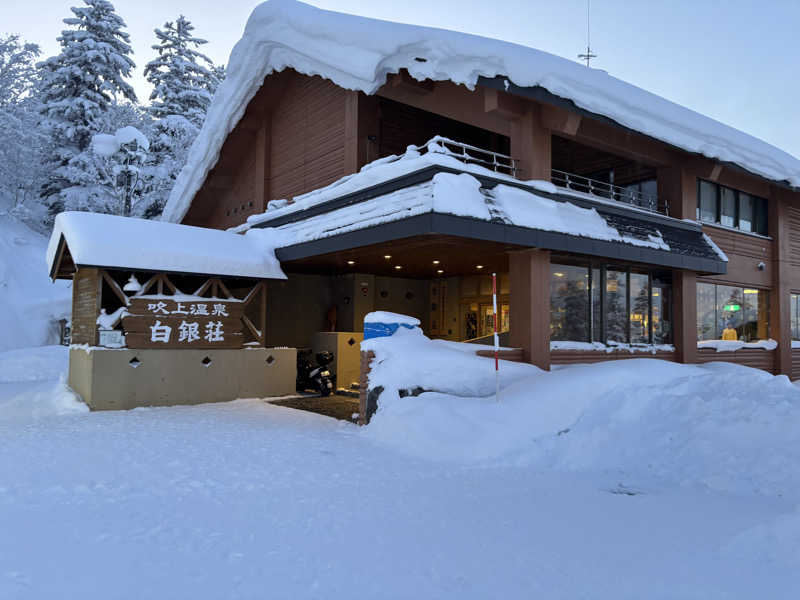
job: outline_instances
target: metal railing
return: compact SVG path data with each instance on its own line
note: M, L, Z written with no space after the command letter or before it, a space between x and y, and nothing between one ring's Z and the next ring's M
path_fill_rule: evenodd
M432 138L420 149L424 148L429 152L434 152L448 155L468 164L477 164L496 172L516 177L519 171L517 160L508 155L484 149L456 141L437 135Z
M574 174L552 169L551 174L551 182L555 185L573 191L585 193L623 203L653 212L668 214L668 203L664 200L660 200L657 195L644 193L638 191Z

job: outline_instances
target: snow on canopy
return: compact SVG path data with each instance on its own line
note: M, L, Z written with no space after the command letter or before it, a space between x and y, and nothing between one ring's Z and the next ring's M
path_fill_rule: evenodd
M46 254L47 264L52 274L62 236L75 264L150 271L161 271L273 279L286 279L275 256L270 234L265 230L254 230L242 235L217 230L142 219L86 212L64 212L57 216Z
M800 186L800 160L754 137L597 70L533 48L454 31L389 22L322 10L293 0L270 0L253 9L243 36L231 52L226 79L217 90L205 122L165 207L163 220L181 221L210 169L214 166L225 138L231 132L268 75L289 67L308 76L319 75L343 88L373 94L385 83L387 75L405 68L415 79L449 80L473 90L480 77L503 76L519 87L539 86L560 97L573 101L578 107L685 150L739 166L765 178Z

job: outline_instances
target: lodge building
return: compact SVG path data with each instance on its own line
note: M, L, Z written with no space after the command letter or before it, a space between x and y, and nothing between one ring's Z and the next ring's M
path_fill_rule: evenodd
M290 2L269 2L257 9L231 59L229 73L164 213L175 223L239 232L262 228L273 231L276 255L288 279L267 282L266 346L312 347L319 332L359 333L367 311L386 310L418 317L426 335L460 341L479 340L491 333L491 272L498 273L503 344L521 349L524 360L540 366L647 356L688 363L725 360L800 379L800 305L800 161L758 140L593 69L534 50L466 35L339 15ZM330 67L324 43L300 47L303 40L285 33L301 19L314 39L334 40L345 21L352 42L370 56L377 55L374 81L357 82L346 64ZM467 82L457 64L486 61ZM399 41L393 54L381 35ZM475 56L464 58L464 48L473 48Z

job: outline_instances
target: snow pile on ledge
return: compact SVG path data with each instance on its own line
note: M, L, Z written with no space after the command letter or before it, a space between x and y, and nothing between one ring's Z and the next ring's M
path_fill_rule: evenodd
M600 342L553 341L550 341L550 350L572 350L587 351L611 353L616 352L641 353L674 352L676 348L670 344L662 344L642 345L611 342L607 345Z
M412 327L416 327L420 325L419 319L406 315L385 311L373 311L364 316L363 323L394 323L408 325Z
M417 456L436 456L446 460L483 464L506 462L556 470L604 472L634 484L645 485L663 482L741 493L797 494L800 482L800 390L785 377L729 363L685 365L647 358L608 361L591 365L570 365L548 372L525 373L514 369L525 365L502 364L500 368L502 387L499 403L495 401L491 360L482 378L471 372L479 369L462 363L450 369L444 349L433 355L431 341L426 348L419 336L391 346L395 338L384 338L370 374L370 386L413 387L416 383L427 389L434 383L439 391L401 398L395 393L381 393L378 410L363 434L375 441Z
M46 260L51 273L62 235L76 265L114 267L134 270L161 271L274 279L286 279L274 254L273 240L268 230L254 230L242 235L211 229L143 219L85 212L65 212L57 215L47 250Z
M191 150L187 164L176 182L164 212L164 220L180 222L206 176L216 162L224 140L238 122L268 74L290 68L309 76L320 75L343 88L373 94L385 83L387 75L405 68L414 79L449 80L473 89L480 77L504 76L519 87L541 87L558 96L571 100L580 108L610 118L627 127L683 149L740 166L766 178L800 185L800 160L756 138L613 77L602 71L532 48L453 31L388 22L322 10L293 0L271 0L256 7L248 20L244 34L231 53L224 82L218 88L202 129Z
M717 352L732 352L741 349L752 349L775 350L778 344L775 340L769 339L752 342L748 342L729 340L715 340L699 341L696 346L700 349L713 349Z

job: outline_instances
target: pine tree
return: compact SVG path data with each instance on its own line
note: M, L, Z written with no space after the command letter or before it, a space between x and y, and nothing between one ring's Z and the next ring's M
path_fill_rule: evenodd
M208 42L192 35L194 27L182 14L175 22L167 22L162 29L154 29L159 43L151 47L158 52L158 57L145 66L145 76L154 87L150 100L149 113L157 120L152 127L150 161L148 171L143 216L150 218L160 214L176 178L185 163L188 151L205 119L206 113L216 88L224 76L224 67L213 65L213 62L196 48Z
M125 80L135 66L129 55L132 51L127 33L123 31L125 23L115 12L113 5L108 0L84 0L86 6L70 8L74 16L63 21L72 28L63 31L58 40L62 48L61 53L39 64L42 75L41 92L42 114L51 138L52 154L50 158L52 173L42 190L44 196L51 198L51 214L65 207L91 209L94 202L93 197L83 197L82 189L91 195L90 186L97 180L98 175L88 155L92 135L103 130L102 118L115 100L121 97L136 103L136 96L132 88Z
M157 119L163 119L170 116L180 116L185 118L198 128L202 125L209 104L219 82L219 71L209 58L195 49L208 41L192 36L194 26L182 15L174 22L166 22L163 29L154 29L159 43L151 47L158 52L158 57L147 64L144 72L146 79L155 87L150 97L151 103L150 112Z

